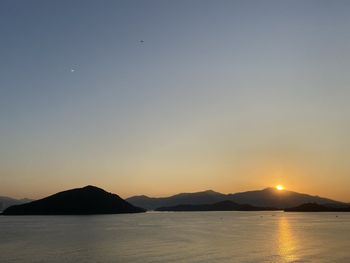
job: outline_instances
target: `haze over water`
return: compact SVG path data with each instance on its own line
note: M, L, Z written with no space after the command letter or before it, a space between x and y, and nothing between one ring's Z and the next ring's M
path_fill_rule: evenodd
M247 212L212 212L160 213L151 212L143 214L87 216L44 216L0 217L0 262L17 262L36 263L40 262L55 263L74 263L78 262L97 263L133 262L137 263L164 262L243 262L249 263L264 262L282 263L287 262L327 262L348 263L350 259L349 247L350 214L322 213Z

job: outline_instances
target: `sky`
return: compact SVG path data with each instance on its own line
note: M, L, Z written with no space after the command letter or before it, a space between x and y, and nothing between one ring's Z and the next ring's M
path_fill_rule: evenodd
M350 1L292 1L154 0L146 1L124 0L102 1L60 0L1 0L0 8L0 195L16 197L39 198L62 190L89 185L95 185L125 197L135 195L164 196L182 192L191 192L211 189L225 193L259 189L281 184L290 190L328 197L350 202L350 138L350 74Z

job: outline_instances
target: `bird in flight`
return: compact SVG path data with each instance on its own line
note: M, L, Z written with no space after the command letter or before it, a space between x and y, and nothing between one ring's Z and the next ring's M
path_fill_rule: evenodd
M144 40L140 40L140 43L144 43Z

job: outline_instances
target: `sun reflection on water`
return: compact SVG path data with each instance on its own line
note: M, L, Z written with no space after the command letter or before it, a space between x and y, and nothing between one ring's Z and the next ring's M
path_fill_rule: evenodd
M278 228L278 252L280 256L284 261L285 262L294 262L298 259L296 251L298 246L298 244L292 229L288 220L289 219L284 216L279 217Z

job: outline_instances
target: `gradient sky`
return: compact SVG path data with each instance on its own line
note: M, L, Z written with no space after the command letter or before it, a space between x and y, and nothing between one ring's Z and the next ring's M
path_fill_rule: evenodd
M281 183L288 189L350 201L350 102L350 1L217 1L173 1L163 0L153 1L1 0L0 8L0 195L37 198L66 189L94 184L125 197L136 194L159 196L210 189L226 193L263 188Z

